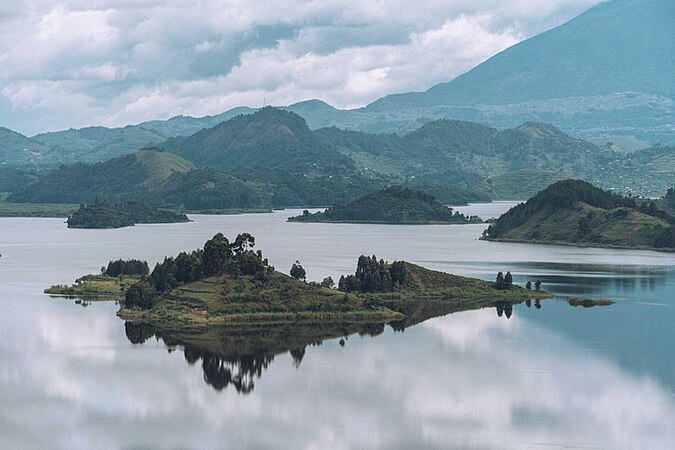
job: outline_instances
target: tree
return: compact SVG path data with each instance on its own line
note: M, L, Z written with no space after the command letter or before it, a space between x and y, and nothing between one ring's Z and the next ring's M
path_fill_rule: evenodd
M290 276L295 279L300 280L305 280L306 278L306 271L301 265L299 261L296 261L292 266L290 270Z
M231 249L235 255L242 253L250 248L255 247L255 238L251 234L247 233L243 233L236 236L235 242L230 245Z
M154 305L157 293L151 285L145 282L141 282L133 285L127 291L125 298L125 307L130 308L151 309Z
M513 279L511 274L508 270L504 278L504 287L508 289L509 288L511 287L513 283Z
M330 276L323 279L320 285L325 288L329 288L331 289L335 287L335 284L333 279Z
M214 237L205 243L203 257L203 270L205 275L213 275L222 272L225 264L231 257L231 252L229 240L221 233L217 233Z
M541 287L541 283L542 284L540 280L536 280L535 283L535 290L538 291L539 291Z
M528 281L525 286L527 288L525 289L531 290L532 286L532 285L531 281Z
M502 271L498 272L495 285L497 289L503 289L504 287L504 276Z

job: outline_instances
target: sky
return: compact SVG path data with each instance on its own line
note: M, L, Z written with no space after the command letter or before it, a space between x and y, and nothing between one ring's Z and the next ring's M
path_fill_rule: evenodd
M569 20L601 0L431 0L413 3L408 0L220 0L0 0L0 125L30 136L41 132L94 125L119 126L181 115L201 116L216 114L238 106L286 105L316 97L340 108L361 107L387 94L425 90L438 83L449 81L505 48Z

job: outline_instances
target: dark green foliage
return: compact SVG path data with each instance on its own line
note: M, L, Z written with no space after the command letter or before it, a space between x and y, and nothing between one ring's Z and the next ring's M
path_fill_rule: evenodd
M671 226L664 228L656 237L654 245L657 248L675 248L675 226L671 225Z
M221 233L217 233L213 238L207 241L204 247L203 264L204 275L213 275L221 272L224 270L225 266L232 258L232 251L229 240Z
M361 255L358 260L356 271L354 275L342 276L339 281L338 286L339 290L347 292L361 292L365 293L390 292L396 287L402 286L406 281L407 276L405 262L396 262L389 264L380 258L379 262L374 254L372 257Z
M255 252L249 249L255 244L255 238L249 233L240 233L232 244L222 233L217 233L214 237L206 242L203 250L199 249L189 253L181 252L176 258L170 257L165 258L163 262L157 264L150 275L149 282L157 292L166 292L180 285L200 280L206 277L227 273L235 275L254 275L263 280L269 268L267 259L264 259L261 251Z
M140 282L131 286L127 291L125 299L125 306L129 308L151 309L154 304L157 297L157 292L148 282Z
M611 209L620 207L637 208L635 199L623 197L617 194L600 189L587 182L580 180L565 180L556 183L541 191L525 203L519 204L504 214L494 223L489 226L485 233L489 238L498 238L506 232L523 224L535 213L545 208L567 208L578 202L585 203L596 208Z
M131 202L122 204L111 204L104 201L97 201L96 203L88 205L83 205L69 217L67 222L69 228L117 228L131 226L137 223L170 223L185 222L189 221L186 215L157 209L140 203Z
M496 277L495 287L498 289L504 289L505 285L505 281L504 277L503 272L499 271Z
M300 261L296 261L292 266L290 270L290 276L295 279L300 280L305 280L306 278L306 272L305 270L299 262Z
M541 289L542 282L540 280L536 280L535 283L535 290L538 291Z
M391 223L426 223L430 222L461 223L481 222L478 217L467 217L457 212L453 213L452 209L445 206L436 201L434 197L423 192L399 186L394 186L367 195L350 203L329 208L324 212L303 215L291 218L288 220L303 222L368 222Z
M505 288L508 288L512 286L513 282L512 274L510 272L508 270L504 278L504 284Z
M531 281L528 281L525 286L525 287L527 290L531 290L532 289L532 285Z
M320 284L320 286L325 288L329 288L331 289L335 287L335 283L331 276L324 278Z
M133 259L128 260L118 259L120 260L110 261L107 267L103 273L108 276L116 277L120 275L136 275L145 276L149 274L149 268L147 262Z

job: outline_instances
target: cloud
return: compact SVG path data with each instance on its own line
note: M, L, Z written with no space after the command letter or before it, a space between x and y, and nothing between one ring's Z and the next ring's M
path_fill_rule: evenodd
M571 18L599 0L515 1L497 0L448 2L433 0L415 8L400 0L381 2L345 1L202 1L197 5L188 1L55 1L21 2L0 7L0 124L26 133L96 124L115 126L179 114L198 115L214 114L239 105L286 104L318 97L338 107L359 107L390 93L427 89L436 83L448 81L510 45Z

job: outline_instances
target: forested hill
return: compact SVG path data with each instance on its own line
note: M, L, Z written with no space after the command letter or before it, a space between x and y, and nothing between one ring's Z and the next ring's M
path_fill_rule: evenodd
M321 169L339 167L354 168L350 159L329 148L312 133L303 118L293 113L270 107L266 107L251 115L241 115L210 128L202 130L191 136L172 138L160 145L166 150L182 156L200 166L206 166L226 171L248 166L257 166L288 169L305 168L311 167Z
M349 222L372 223L411 224L444 223L478 223L482 221L478 218L465 216L441 204L432 196L419 191L398 186L394 186L367 195L347 204L334 206L323 212L310 214L306 211L300 216L289 218L289 221L304 222Z
M657 206L656 202L643 199L628 198L596 187L589 183L579 180L564 180L550 186L527 201L514 207L504 214L485 231L484 239L544 243L563 243L594 246L610 246L626 248L651 248L670 249L675 247L675 218Z

